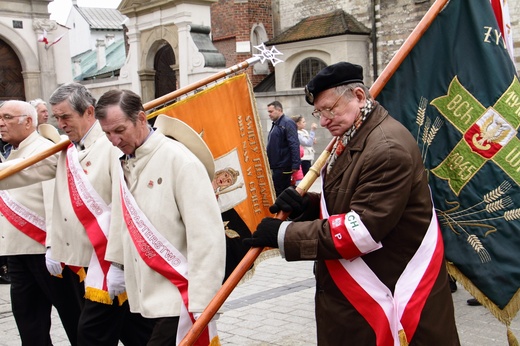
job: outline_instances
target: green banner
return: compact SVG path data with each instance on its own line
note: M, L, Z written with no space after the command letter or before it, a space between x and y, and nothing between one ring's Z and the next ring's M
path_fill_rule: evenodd
M428 173L432 194L444 241L446 257L467 280L500 309L512 309L514 314L518 311L520 280L520 142L518 134L520 123L520 84L497 25L489 0L451 0L435 20L378 96L378 101L416 137Z

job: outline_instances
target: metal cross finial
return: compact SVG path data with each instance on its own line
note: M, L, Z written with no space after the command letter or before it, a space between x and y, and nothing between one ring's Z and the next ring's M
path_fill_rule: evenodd
M274 66L278 63L282 62L284 61L275 57L278 55L283 55L283 53L279 52L273 45L270 51L262 42L262 44L253 47L260 51L260 53L254 54L252 56L260 58L260 62L264 64L265 60L269 60L273 65Z

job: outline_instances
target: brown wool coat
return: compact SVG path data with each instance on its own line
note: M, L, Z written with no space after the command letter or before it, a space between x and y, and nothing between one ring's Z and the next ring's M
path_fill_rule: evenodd
M428 227L432 211L432 204L425 171L417 144L407 129L389 115L377 102L374 110L338 158L332 170L324 178L324 192L329 215L348 213L351 209L358 213L375 241L380 241L384 247L362 257L382 282L393 292L396 282L407 264L418 248ZM318 340L318 345L376 345L374 332L365 320L346 299L335 285L323 260L340 258L331 239L328 220L315 220L306 222L293 222L287 228L284 241L284 251L287 260L316 260L316 273L317 287L315 300ZM443 265L422 313L419 325L409 345L460 345L455 324L453 304L449 287L446 270ZM303 218L316 215L319 198L319 194L309 194L311 205Z

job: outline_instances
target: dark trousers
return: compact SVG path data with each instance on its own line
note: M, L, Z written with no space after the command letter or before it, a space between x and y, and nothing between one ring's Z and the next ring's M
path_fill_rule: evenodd
M0 256L0 267L7 266L8 262L8 256ZM1 271L0 273L1 275Z
M163 317L165 318L149 319L155 323L152 335L149 341L146 346L175 346L176 342L177 330L179 321L179 317Z
M301 164L303 175L305 176L309 170L311 166L311 161L309 160L301 160Z
M69 270L64 270L64 278L60 278L50 275L46 267L44 254L36 255L19 255L9 256L8 264L11 281L11 302L13 314L18 328L23 346L38 345L52 345L50 334L52 304L56 307L64 328L70 341L71 345L77 345L77 330L78 322L81 311L81 306L77 298L77 292L81 291L83 284L79 282L78 276Z
M141 346L146 345L150 337L154 324L153 320L143 318L140 314L131 313L129 309L128 301L126 301L120 306L117 297L111 305L85 300L84 308L80 318L78 334L79 345L84 346L102 345L107 346L118 345L119 339L126 346Z
M272 178L276 194L276 196L279 196L286 188L290 187L291 183L291 179L292 173L291 167L287 169L272 169Z

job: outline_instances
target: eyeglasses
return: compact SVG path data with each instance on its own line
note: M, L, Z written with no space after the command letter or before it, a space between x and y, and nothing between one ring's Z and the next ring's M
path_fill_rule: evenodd
M16 115L6 114L2 114L4 115L0 115L0 120L7 121L9 121L15 118L21 117L25 117L29 115Z
M315 110L311 113L315 118L319 120L322 116L326 118L331 120L333 119L335 115L333 111L333 110L343 95L347 90L346 88L339 96L331 107L321 110Z

